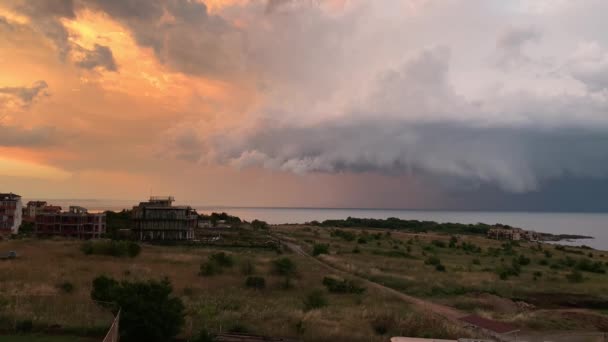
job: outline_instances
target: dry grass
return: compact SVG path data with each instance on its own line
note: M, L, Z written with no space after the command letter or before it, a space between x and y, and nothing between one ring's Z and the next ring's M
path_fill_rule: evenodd
M501 280L496 271L502 264L510 266L513 256L503 254L496 257L488 253L488 248L501 248L502 242L475 236L458 236L458 244L471 243L482 248L482 253L468 252L460 248L447 248L451 236L438 234L415 234L391 231L389 236L385 230L367 230L367 242L363 244L331 235L331 229L298 225L287 225L274 228L276 232L296 240L302 245L310 247L314 243L330 244L330 255L320 256L323 260L343 270L351 272L393 288L407 294L425 298L444 304L457 307L463 310L510 321L530 307L521 310L512 299L522 300L533 299L540 294L560 294L553 297L559 298L564 294L594 298L608 305L608 274L583 272L585 279L584 283L572 283L566 279L569 269L555 269L548 266L568 256L575 259L586 258L590 251L593 255L592 261L608 262L607 253L574 248L568 249L582 251L585 255L569 253L555 249L554 245L542 244L542 251L537 250L537 244L522 242L514 251L531 259L531 264L522 266L521 275ZM447 272L437 272L433 266L425 264L425 260L432 255L439 257ZM363 229L342 229L361 237ZM433 246L433 240L444 241L446 248ZM544 250L551 252L551 259L545 256ZM380 232L379 239L369 237ZM541 265L541 260L547 260L549 265Z
M236 327L256 333L277 336L297 336L306 341L348 340L353 341L385 341L386 337L375 332L371 323L380 315L393 315L399 323L389 328L387 333L397 333L405 328L425 334L433 333L430 327L439 323L429 320L415 321L411 309L405 304L386 294L370 289L362 295L327 294L330 305L321 309L304 312L302 299L311 288L322 288L322 278L328 274L326 269L300 256L288 254L298 265L298 275L292 282L293 288L286 290L282 288L283 278L271 274L271 262L279 256L270 250L237 248L222 250L236 258L236 265L218 276L202 277L198 275L200 265L210 254L220 249L144 245L141 254L135 258L118 258L110 256L85 255L79 250L81 241L32 240L0 241L0 250L15 250L20 255L18 259L0 263L0 298L7 304L0 307L0 317L12 317L0 323L11 325L18 320L32 319L34 326L59 325L63 330L76 331L102 329L109 324L112 315L98 308L90 299L91 280L102 274L119 279L137 280L169 278L173 285L175 294L181 297L187 308L186 325L182 334L187 337L204 328L216 332L227 331ZM253 262L256 274L266 278L267 289L259 290L245 288L246 275L242 274L240 264L246 261ZM74 286L73 293L65 293L56 286L63 282L71 282ZM437 337L457 337L448 335L458 333L446 324Z

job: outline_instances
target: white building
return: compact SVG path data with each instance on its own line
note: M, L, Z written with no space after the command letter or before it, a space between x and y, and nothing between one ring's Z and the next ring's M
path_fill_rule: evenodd
M0 193L0 234L4 235L17 234L22 222L22 205L21 196L11 193Z

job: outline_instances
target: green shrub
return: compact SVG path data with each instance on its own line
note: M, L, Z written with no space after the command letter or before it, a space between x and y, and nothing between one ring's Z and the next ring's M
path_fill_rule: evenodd
M246 280L246 287L250 288L259 289L264 289L266 285L265 278L257 276L248 276Z
M354 241L356 239L356 235L353 233L352 232L339 229L335 229L329 234L333 237L338 237L350 242L350 241Z
M548 260L546 259L542 259L540 260L539 261L539 265L546 266L549 264Z
M66 281L57 285L57 288L64 292L65 293L72 293L74 290L74 285L70 282Z
M579 259L575 266L577 270L594 273L599 273L601 274L606 273L603 263L600 261L594 262L588 259Z
M430 256L425 260L425 264L430 265L436 266L437 265L441 264L441 263L440 259L436 256Z
M279 275L284 276L290 277L295 275L296 271L296 265L290 258L284 257L280 258L273 261L273 267L274 273Z
M436 271L443 272L447 271L446 270L445 266L441 264L439 264L435 265L435 267Z
M477 259L473 259L472 262L472 264L476 265L480 265L481 264L480 260L476 258Z
M225 268L229 268L233 266L234 265L234 261L233 257L229 255L224 252L217 252L219 253L214 253L209 257L209 261L214 263L221 267Z
M365 288L358 285L355 281L346 279L337 279L333 277L324 277L322 284L327 288L329 292L336 293L352 293L359 294L364 292Z
M32 331L33 329L33 324L32 320L28 320L21 320L16 322L16 324L15 328L18 333L28 333Z
M140 245L134 242L130 241L99 240L94 241L90 240L83 243L81 247L82 252L87 255L97 254L98 255L108 255L118 257L135 257L140 254L141 249Z
M447 247L445 242L440 240L432 240L431 243L435 246L441 248L445 248Z
M328 301L323 291L317 289L312 291L304 298L303 302L305 311L309 311L314 309L318 309L324 307L328 305Z
M312 251L313 256L317 256L321 254L329 254L329 245L327 244L314 244L313 249L313 253Z
M127 246L128 251L128 255L131 257L135 257L139 255L141 251L141 246L138 244L133 242L129 242Z
M267 230L269 227L267 222L255 219L251 222L251 225L254 230Z
M211 261L208 261L200 265L200 270L199 275L204 276L212 276L217 274L221 274L223 271L221 267L216 263Z
M93 288L91 292L91 298L101 306L113 308L115 314L117 309L121 307L120 336L122 341L137 342L141 341L152 342L162 342L172 340L180 331L184 323L184 305L180 299L171 295L173 289L167 278L161 281L150 280L143 282L133 282L125 281L119 282L104 275L93 279Z
M371 323L372 328L376 334L381 335L386 335L389 331L394 329L397 324L397 320L395 316L386 314L385 315L381 315L374 317Z
M205 329L202 329L196 336L193 340L190 341L195 342L211 342L215 341L215 335L211 333Z
M523 266L528 265L530 264L531 260L531 259L522 254L520 254L517 260L518 264Z
M255 265L251 260L247 259L241 263L241 273L244 275L251 275L255 273Z
M582 283L584 280L584 278L581 272L577 270L572 270L568 275L567 273L566 278L569 282L574 283Z
M449 244L449 248L456 248L458 240L459 239L455 236L451 236L450 239Z

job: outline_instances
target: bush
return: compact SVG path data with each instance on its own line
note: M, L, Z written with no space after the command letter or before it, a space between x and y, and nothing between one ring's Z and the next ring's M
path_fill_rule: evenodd
M441 264L441 263L440 259L436 256L431 256L425 260L425 264L430 265L436 266L437 265Z
M251 225L254 230L261 230L259 229L265 230L269 228L268 224L267 222L255 219L251 222Z
M445 242L440 240L432 240L431 244L432 243L435 246L441 248L445 248L447 247Z
M481 264L480 260L476 258L477 259L473 259L472 262L472 264L476 265L480 265Z
M394 329L397 324L397 320L395 316L386 314L385 315L381 315L374 318L371 322L371 326L375 333L379 335L383 335L387 334L390 330Z
M251 288L257 289L261 289L265 288L266 285L265 278L257 276L248 276L246 280L246 287Z
M206 262L200 265L200 268L199 275L204 276L212 276L217 274L221 274L223 271L221 267L217 264L213 262L209 261Z
M57 288L64 292L65 293L72 293L74 290L74 285L70 282L66 282L68 281L64 282L63 282L57 285Z
M218 253L214 253L208 257L208 261L202 264L201 263L199 275L204 276L210 276L223 273L223 269L233 267L234 263L233 257L223 252Z
M341 280L333 277L324 277L322 284L327 288L329 292L336 293L352 293L359 294L364 292L365 288L360 286L352 280L345 279Z
M523 266L528 265L530 264L531 260L531 259L522 254L520 254L517 260L518 264Z
M584 280L584 278L581 272L577 270L573 270L572 272L566 275L566 278L569 282L574 283L582 283Z
M330 235L333 237L338 237L350 242L355 240L356 239L356 235L353 233L352 232L339 229L334 229L336 230L332 231Z
M225 268L229 268L233 266L234 262L233 257L223 252L218 252L220 253L216 253L212 254L209 258L209 261L214 263L221 267Z
M435 267L436 271L443 272L447 271L446 270L445 266L441 264L437 264Z
M124 281L120 282L105 276L101 276L94 279L91 294L92 299L99 302L101 306L108 307L108 303L116 303L110 307L116 309L121 307L120 333L121 341L130 342L136 341L159 342L169 341L179 333L184 323L184 305L180 299L171 295L173 289L168 279L157 281L151 280L143 282L134 282Z
M118 257L135 257L139 255L141 250L140 245L134 242L130 241L99 240L93 241L90 240L83 243L81 247L82 252L87 255L97 254L98 255L108 255Z
M28 333L32 331L33 329L33 324L32 320L20 320L22 321L17 321L16 324L15 328L18 333Z
M138 244L133 242L129 242L127 246L128 251L128 255L131 257L135 257L139 255L141 251L141 246Z
M600 274L606 273L603 263L600 261L594 262L588 259L580 259L576 264L575 266L577 270L594 273L602 273Z
M215 335L214 335L205 329L202 329L196 336L193 340L190 341L195 342L211 342L215 341Z
M304 298L303 302L304 306L304 310L307 311L324 307L328 305L327 299L323 291L319 290L313 290Z
M249 259L242 262L241 267L241 273L244 275L251 275L255 273L255 264Z
M290 259L286 257L282 257L284 258L280 258L273 261L273 268L275 273L282 276L290 277L296 274L296 264Z
M514 261L510 267L503 264L496 269L496 272L501 280L506 280L511 276L519 276L521 271L519 264L519 263L516 262L516 258L512 260Z
M321 254L329 254L329 245L327 244L314 244L313 249L313 253L312 251L313 256L317 256Z

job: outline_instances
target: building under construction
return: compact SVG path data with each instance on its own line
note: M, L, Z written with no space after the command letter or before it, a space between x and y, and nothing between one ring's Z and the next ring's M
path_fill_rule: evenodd
M21 196L11 193L0 193L0 235L6 235L17 234L22 221L22 205Z
M132 213L133 231L137 238L141 240L190 240L194 238L194 230L197 226L198 218L196 211L189 206L173 206L174 198L170 196L152 196L148 202L141 202L138 206L134 207Z
M79 206L70 206L69 211L61 212L61 207L51 206L46 206L44 211L38 212L35 217L36 229L36 235L44 237L57 236L69 237L83 239L100 238L106 231L106 215L103 213L88 213L87 209Z

